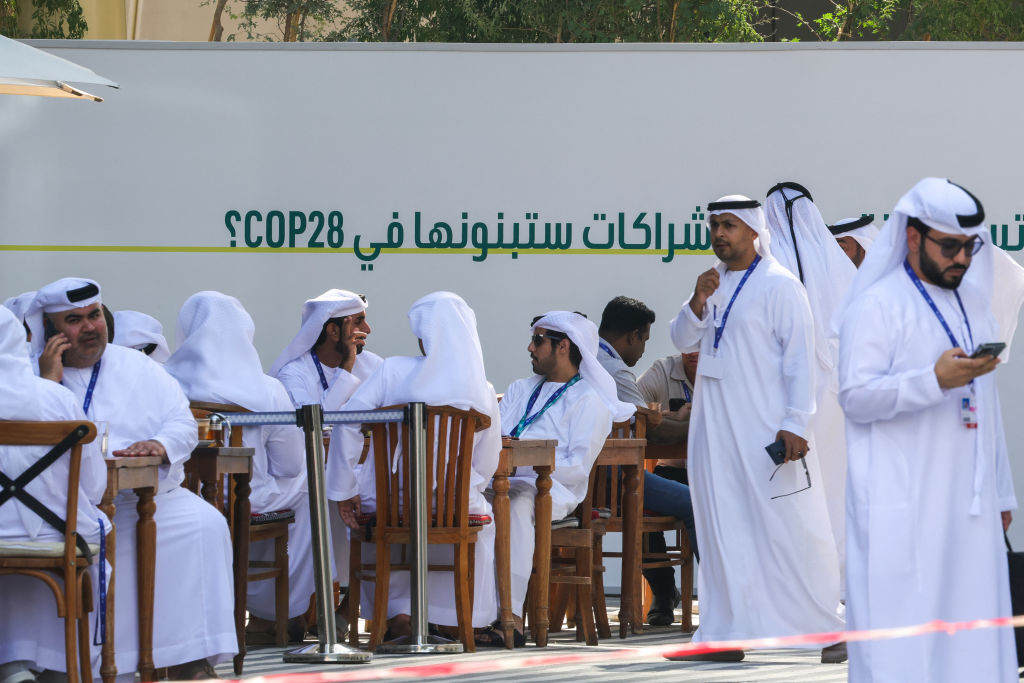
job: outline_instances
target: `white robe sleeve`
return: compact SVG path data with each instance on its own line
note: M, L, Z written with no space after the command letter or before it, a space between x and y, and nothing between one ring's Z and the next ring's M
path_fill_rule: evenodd
M285 387L292 403L295 408L299 408L304 405L311 405L320 403L320 398L319 394L313 396L307 387L306 377L295 367L293 362L289 362L277 373L277 378Z
M160 415L160 427L157 433L149 438L159 441L167 452L168 462L173 465L187 460L198 444L198 427L189 407L189 402L177 381L159 366L154 364L153 376L149 384L151 396L161 401L160 410L154 410L153 415Z
M267 425L262 427L265 448L267 456L267 473L274 478L292 478L302 474L305 464L305 442L303 430L296 426L284 425ZM275 391L275 410L290 410L291 400L283 386L278 381Z
M806 438L808 434L808 423L815 410L815 380L814 325L811 311L804 288L793 281L791 287L781 287L774 297L773 327L776 338L782 349L782 364L786 398L786 413L780 429Z
M869 297L852 305L841 326L839 375L840 387L839 400L847 418L860 424L890 419L901 413L918 411L939 404L945 397L934 371L933 361L923 358L921 367L897 373L891 373L890 349L898 348L898 341L887 338L888 331L904 327L892 325L886 318L885 305Z
M333 431L326 467L326 491L328 499L337 501L348 500L359 494L359 484L355 469L363 448L364 438L358 424L337 425ZM385 381L384 376L386 369L382 366L361 384L352 396L340 409L347 411L374 410L385 405ZM368 461L365 466L373 467Z
M698 350L706 329L711 321L711 317L708 313L706 305L702 317L698 318L693 312L688 300L673 320L670 328L672 340L678 350L684 352L690 352Z
M998 403L998 395L995 391L997 404L993 412L996 420L995 430L996 446L996 487L998 499L997 504L1000 511L1016 510L1018 505L1014 490L1013 477L1009 461L1002 418L1001 407Z
M564 451L559 447L561 457L557 461L552 476L569 490L581 490L585 493L593 464L600 452L611 429L612 423L611 413L596 393L589 393L583 397L571 403L564 420L569 426L569 436Z
M349 400L360 385L360 381L356 376L349 372L339 368L332 383L323 396L323 409L326 411L332 411L341 410L343 405Z

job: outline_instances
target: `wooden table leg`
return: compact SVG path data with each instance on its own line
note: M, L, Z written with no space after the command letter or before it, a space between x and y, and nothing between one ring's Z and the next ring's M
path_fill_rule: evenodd
M622 468L624 475L623 508L622 569L622 583L620 613L619 638L625 638L629 629L636 634L642 627L638 628L636 597L639 576L640 524L640 507L638 466L625 464Z
M505 647L509 649L513 647L513 637L514 623L511 603L510 548L510 517L509 484L507 475L496 472L492 482L494 497L492 504L496 531L495 550L501 626L504 637Z
M156 680L153 658L153 634L156 550L156 525L154 518L156 506L154 498L155 492L153 486L133 489L138 498L137 509L138 516L137 529L137 573L139 616L139 673L142 682L149 682Z
M548 578L551 561L551 527L552 503L550 493L552 467L535 466L537 476L536 480L537 494L535 500L535 517L536 529L534 567L545 568L543 574L544 580L537 580L537 625L536 643L538 647L546 647L549 624L548 612L550 585Z
M114 634L115 630L114 615L115 576L116 560L116 532L113 520L115 512L115 507L113 500L115 487L108 486L101 501L99 508L109 518L110 530L106 541L107 561L111 567L108 577L106 626L101 656L101 667L100 671L103 683L113 683L117 673L114 648Z
M238 647L238 653L234 658L234 671L236 675L242 675L244 658L246 653L245 642L245 617L247 605L250 511L251 513L249 473L231 475L235 483L235 498L233 516L233 554L235 603L234 610Z

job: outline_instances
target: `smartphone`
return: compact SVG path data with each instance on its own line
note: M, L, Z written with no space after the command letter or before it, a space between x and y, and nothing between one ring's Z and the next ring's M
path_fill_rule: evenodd
M674 412L679 410L682 406L686 404L686 400L683 398L670 398L668 406L670 411Z
M44 330L44 339L47 341L54 336L58 334L57 330L50 319L50 318L45 315L43 316Z
M998 357L1001 352L1005 349L1006 344L1002 342L992 342L988 343L984 343L977 346L975 351L969 358L975 359L985 355L990 355L993 357Z
M781 465L785 462L786 452L785 442L781 439L780 439L765 447L765 449L772 460L777 465Z

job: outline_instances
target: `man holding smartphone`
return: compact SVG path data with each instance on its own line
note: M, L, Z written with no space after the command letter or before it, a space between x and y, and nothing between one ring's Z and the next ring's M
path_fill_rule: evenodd
M1008 461L995 375L999 346L984 351L984 343L1002 342L992 307L996 259L1008 258L987 241L982 204L967 190L942 178L925 178L901 198L857 274L840 314L840 400L845 413L848 445L847 564L847 615L851 629L869 629L915 625L937 619L959 621L1012 615L1003 535L1017 506ZM1017 681L1017 662L1012 629L984 629L948 636L940 634L850 643L850 681Z
M769 235L760 202L732 194L708 205L711 242L719 263L698 277L694 293L671 324L672 338L680 352L700 351L688 442L688 468L697 532L702 548L699 587L701 621L693 642L729 640L843 630L839 613L839 568L817 462L796 463L808 453L807 426L815 407L814 325L806 293L798 278L772 257ZM778 440L784 450L783 465L775 466L764 447ZM684 658L740 661L743 650ZM804 463L815 485L808 488Z

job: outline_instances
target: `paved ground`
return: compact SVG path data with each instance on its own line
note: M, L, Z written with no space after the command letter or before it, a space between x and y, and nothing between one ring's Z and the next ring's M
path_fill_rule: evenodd
M541 683L579 679L588 683L629 681L686 681L714 683L736 683L752 681L773 681L791 683L836 683L847 680L847 665L820 665L818 650L779 650L748 652L744 661L736 664L671 662L660 658L601 660L600 655L626 648L640 654L655 647L685 642L690 639L681 635L677 627L649 628L645 633L621 640L616 637L603 641L596 648L575 643L574 631L552 634L548 647L542 650L532 646L512 651L491 649L479 650L475 654L411 656L375 656L372 662L363 665L329 666L285 664L282 660L283 648L251 649L246 657L244 678L278 674L317 673L351 674L365 671L370 677L384 669L450 662L494 663L496 667L513 661L525 662L538 656L571 654L585 656L584 661L568 664L535 666L456 676L446 673L435 680L487 683L507 681L527 681ZM223 678L234 677L229 662L216 667ZM421 676L392 679L405 680L426 679Z

